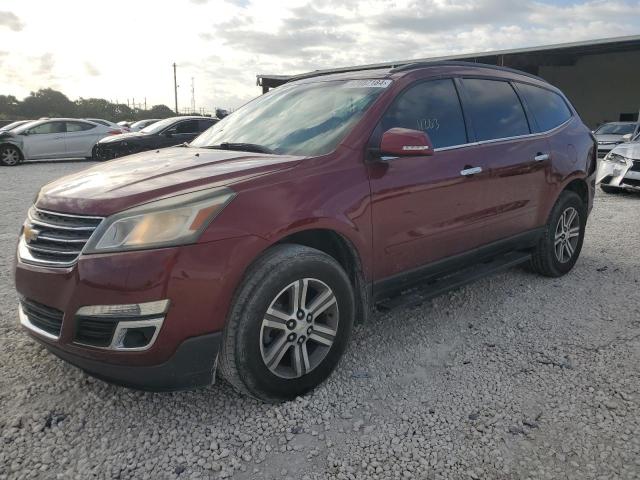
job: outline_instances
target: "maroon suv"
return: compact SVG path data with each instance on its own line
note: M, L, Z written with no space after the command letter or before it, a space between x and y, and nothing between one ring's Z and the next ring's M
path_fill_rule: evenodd
M434 63L296 79L249 103L199 136L189 145L142 153L95 167L44 186L30 210L19 241L15 273L22 326L54 354L100 378L135 388L162 390L188 388L212 383L216 369L238 390L265 400L287 399L305 393L327 378L345 351L354 322L364 322L374 306L390 307L405 301L419 301L494 271L525 262L538 273L555 278L568 272L578 259L593 198L597 148L589 131L562 93L538 77L503 68L463 63Z

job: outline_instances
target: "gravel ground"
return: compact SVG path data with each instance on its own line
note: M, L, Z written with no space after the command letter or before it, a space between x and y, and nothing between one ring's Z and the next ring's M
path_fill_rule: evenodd
M240 396L223 384L191 392L164 394L141 393L105 384L56 359L18 329L11 269L16 234L39 184L90 165L84 162L35 164L0 169L0 185L5 213L0 217L0 237L6 246L0 258L0 478L92 478L385 479L389 478L454 479L568 478L573 479L640 478L640 242L640 195L598 195L580 260L573 272L561 279L542 278L516 268L421 305L374 315L366 326L356 330L346 357L330 380L309 396L281 405L265 405Z

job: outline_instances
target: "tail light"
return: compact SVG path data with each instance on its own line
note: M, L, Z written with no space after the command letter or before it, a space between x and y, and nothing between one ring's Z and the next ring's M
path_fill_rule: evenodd
M123 130L109 130L108 133L110 135L115 135L119 134L124 133Z

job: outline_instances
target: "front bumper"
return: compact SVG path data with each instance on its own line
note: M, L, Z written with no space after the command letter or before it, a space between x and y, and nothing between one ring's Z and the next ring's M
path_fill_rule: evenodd
M223 330L234 292L250 262L266 247L264 240L251 236L236 238L176 247L108 254L82 255L73 266L62 268L41 267L16 261L15 268L16 289L21 297L30 301L38 308L46 307L45 314L52 318L57 311L59 315L59 334L49 335L25 325L29 334L58 356L98 377L137 388L169 390L200 385L212 381L219 340L212 340ZM79 309L86 306L103 305L123 305L158 301L168 299L169 306L159 331L150 348L143 350L125 351L86 345L78 339Z
M640 161L636 160L626 159L626 165L605 161L601 162L598 173L598 182L606 186L635 191L640 191Z
M66 350L50 344L45 344L46 348L55 355L95 377L108 382L134 389L153 391L170 391L190 389L211 384L214 380L217 358L221 343L222 334L218 332L187 339L179 345L175 353L166 361L158 365L142 366L116 365L89 359L70 353Z

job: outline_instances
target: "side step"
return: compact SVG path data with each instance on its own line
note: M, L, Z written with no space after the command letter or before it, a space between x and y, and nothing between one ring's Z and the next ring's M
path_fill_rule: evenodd
M510 252L510 253L497 257L485 262L475 264L467 268L443 277L430 280L423 284L408 290L399 295L377 302L376 306L381 310L389 310L399 307L416 306L430 299L440 295L450 290L455 289L479 279L499 272L526 262L530 259L531 252Z

